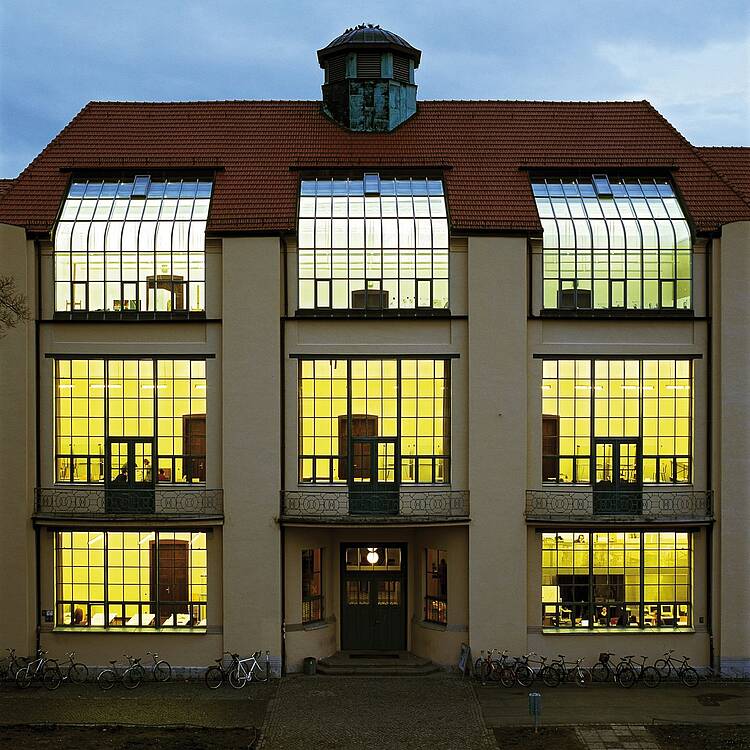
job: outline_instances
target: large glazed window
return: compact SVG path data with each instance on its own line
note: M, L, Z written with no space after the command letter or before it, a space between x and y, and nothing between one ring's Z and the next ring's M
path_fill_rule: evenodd
M112 180L74 181L64 202L54 238L55 274L55 310L59 312L160 312L205 310L205 229L212 188L210 181L189 180L153 181L145 176L122 181Z
M352 444L381 439L389 448L372 460L383 461L382 470L393 483L443 483L449 481L450 395L449 360L374 359L370 360L307 360L299 362L299 481L304 482L339 482L356 481L369 467L370 458L352 452ZM360 459L360 463L350 462L350 457Z
M207 583L206 533L201 531L182 531L144 530L96 531L62 531L55 534L56 591L56 625L60 627L125 629L132 628L206 628Z
M692 410L693 406L691 361L670 359L646 360L579 360L547 360L543 362L542 405L542 477L545 482L577 483L606 482L614 478L607 473L625 477L634 487L644 483L690 483L692 473Z
M649 629L690 627L692 620L692 550L690 533L669 531L652 532L634 531L561 531L542 533L542 623L545 628L601 629L610 628L640 628Z
M413 179L380 179L377 174L367 174L364 179L329 179L303 180L301 184L298 233L299 309L386 309L447 308L449 303L449 240L445 198L441 180Z
M57 482L103 482L107 479L117 484L117 476L106 476L110 471L119 472L128 461L137 463L130 470L147 483L204 482L206 475L206 388L205 361L199 360L143 359L58 359L55 364L55 450ZM137 438L138 455L127 456L127 444Z
M534 180L532 186L543 229L543 307L549 309L691 309L692 250L690 229L670 183L665 181L626 179L608 179L606 175L597 175L591 180Z

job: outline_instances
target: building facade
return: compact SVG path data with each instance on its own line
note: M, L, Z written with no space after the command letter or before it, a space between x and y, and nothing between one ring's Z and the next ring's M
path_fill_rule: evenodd
M205 666L224 651L271 650L293 672L305 658L343 651L412 652L444 665L455 664L461 645L595 658L601 651L658 655L672 647L699 665L744 670L750 662L750 517L748 283L750 276L750 149L694 148L647 103L417 102L415 76L422 54L403 39L374 26L349 30L317 54L325 75L322 102L90 103L0 196L0 266L28 296L32 317L0 341L1 420L2 598L11 614L0 627L0 642L21 651L77 652L89 664L156 649L176 666Z

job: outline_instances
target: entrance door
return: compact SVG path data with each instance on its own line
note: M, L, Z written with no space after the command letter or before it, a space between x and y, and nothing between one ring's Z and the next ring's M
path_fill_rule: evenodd
M348 651L398 651L406 649L406 545L383 545L367 546L342 545L341 648Z
M642 514L642 482L640 440L626 439L605 439L595 441L594 472L594 513L609 514Z
M147 513L154 512L154 476L153 471L154 459L153 440L149 438L110 438L107 444L105 483L106 513Z
M349 484L349 511L353 514L398 514L399 504L399 482L396 451L397 444L395 438L371 437L353 437L351 443L351 468Z

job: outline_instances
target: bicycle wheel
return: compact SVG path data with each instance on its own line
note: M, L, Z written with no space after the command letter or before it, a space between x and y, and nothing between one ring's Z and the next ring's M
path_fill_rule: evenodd
M247 682L247 677L240 674L239 666L230 671L228 678L230 685L235 689L243 689Z
M502 664L498 661L492 661L487 663L488 679L494 682L500 681L500 676L503 668Z
M592 676L591 672L588 668L578 666L573 672L573 678L576 684L581 687L588 685L592 682Z
M618 671L618 684L624 688L631 688L637 680L637 676L635 671L631 666L626 666L619 670Z
M131 690L136 688L140 685L143 678L143 670L138 668L138 664L126 669L123 674L122 677L123 686L127 689Z
M510 688L516 684L516 674L513 668L507 665L499 668L499 681L503 687Z
M28 667L19 669L16 673L15 678L16 685L22 689L28 688L31 684L32 680L32 676L30 675Z
M56 690L62 682L62 675L57 665L46 666L43 673L43 677L42 681L45 688L49 690Z
M485 660L481 657L476 659L474 666L473 674L475 678L482 681L486 681L486 677L484 669Z
M262 682L267 682L269 678L266 669L265 662L257 661L250 673L249 681Z
M224 678L224 672L216 665L207 668L204 678L206 686L210 689L218 689L223 684Z
M669 663L663 658L655 661L653 666L659 673L661 678L665 680L669 677L670 671Z
M530 687L534 680L535 675L531 668L525 664L518 664L515 670L515 678L518 684L523 687Z
M561 664L557 663L552 663L549 668L557 674L558 680L558 684L566 682L568 677L568 673L565 668Z
M165 682L170 680L172 675L171 666L164 660L160 660L153 666L153 677L156 682Z
M544 684L549 687L556 687L560 684L560 679L557 670L553 669L549 666L544 666L541 671L541 677Z
M683 684L688 687L694 687L698 685L699 681L699 676L696 670L692 667L688 666L680 670L680 678Z
M591 668L592 678L594 682L608 682L611 676L611 670L604 662L598 662Z
M661 676L658 670L657 670L652 666L647 666L643 668L641 676L645 685L650 688L657 687L661 681Z
M110 690L114 685L117 680L114 670L110 669L105 669L97 676L97 683L102 690Z
M70 682L74 684L81 684L86 682L88 678L88 669L86 665L82 663L72 663L67 670L67 677Z

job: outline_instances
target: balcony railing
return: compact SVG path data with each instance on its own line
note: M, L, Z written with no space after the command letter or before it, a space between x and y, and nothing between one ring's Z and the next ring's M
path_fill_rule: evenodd
M378 492L349 492L344 489L337 491L318 491L311 489L281 492L282 521L296 520L330 522L342 521L360 523L407 522L417 520L432 521L469 520L469 492L461 490L402 490Z
M590 523L620 521L709 523L713 518L712 492L676 489L644 489L640 491L595 491L589 487L527 489L526 496L525 516L527 521L580 522Z
M223 491L219 489L209 489L187 485L183 487L158 488L154 490L130 489L113 489L109 488L71 485L35 489L35 512L37 517L78 518L82 519L109 516L158 516L176 518L212 518L221 519L223 515Z

